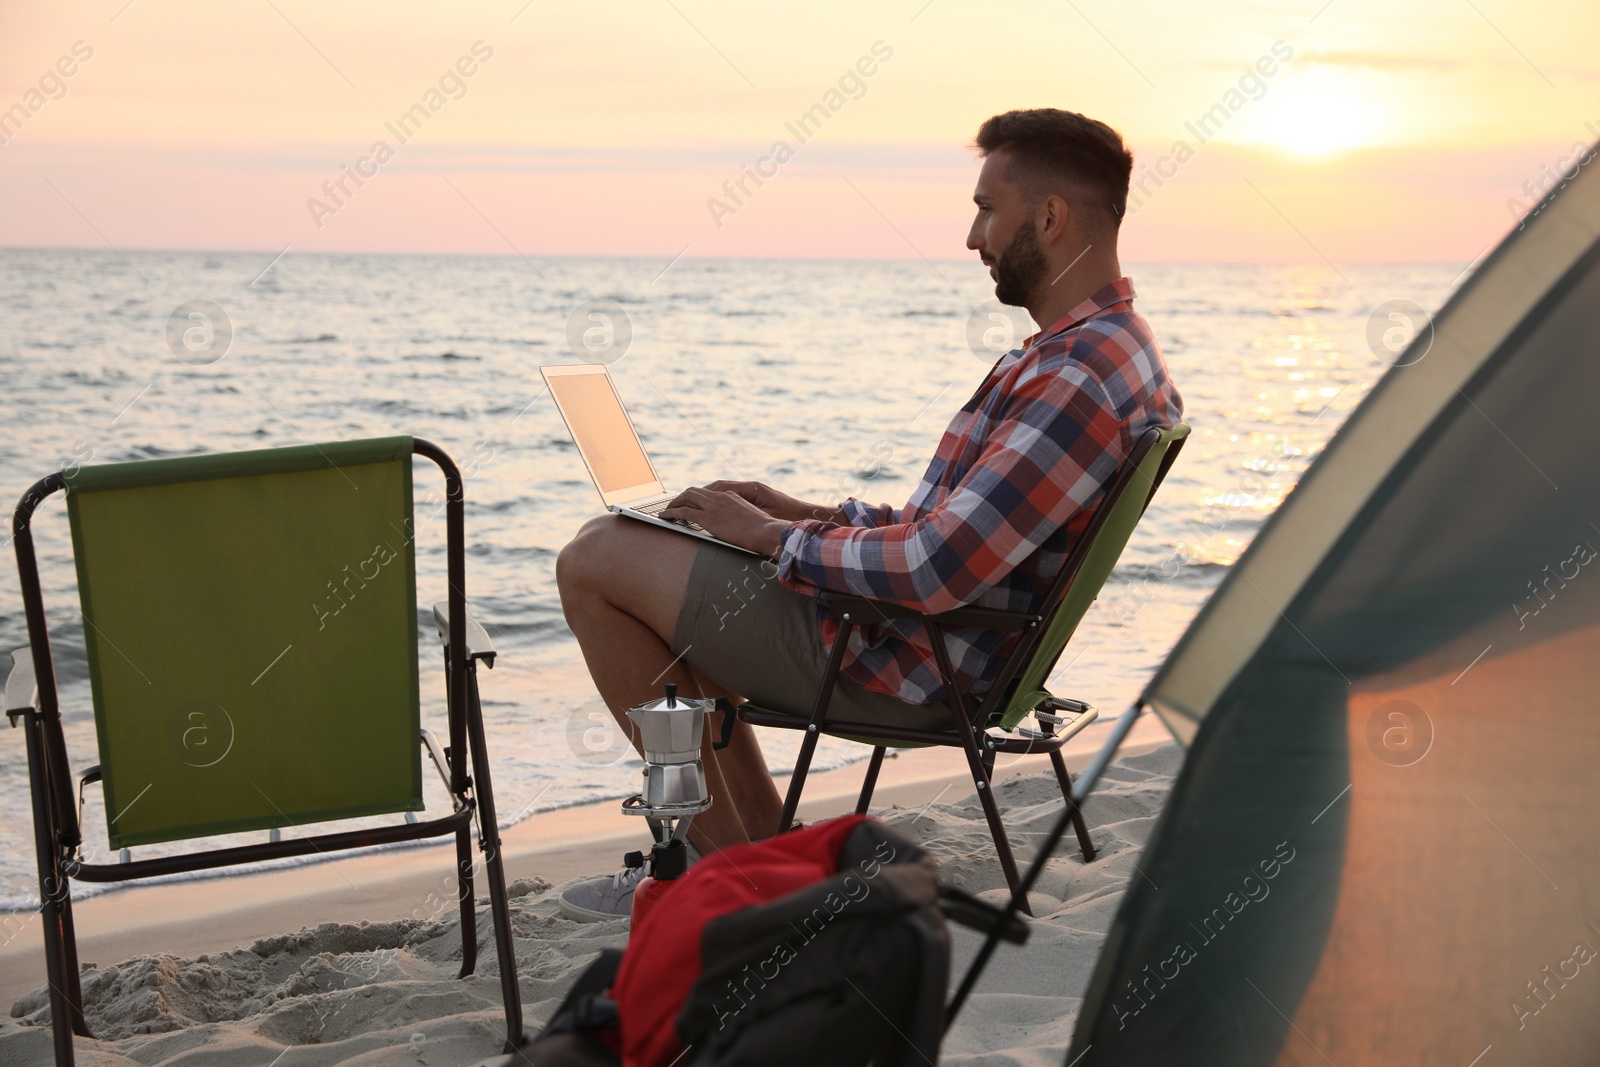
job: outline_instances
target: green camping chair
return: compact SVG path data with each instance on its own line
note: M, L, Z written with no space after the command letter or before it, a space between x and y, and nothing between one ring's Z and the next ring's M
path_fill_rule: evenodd
M968 606L931 616L883 601L832 593L822 593L822 602L841 619L809 721L747 702L738 709L740 718L753 725L805 731L778 827L780 834L791 826L820 734L857 740L874 746L855 811L866 813L887 748L935 745L963 748L1008 884L1014 894L1020 878L990 786L996 754L1048 753L1067 804L1072 805L1072 780L1061 754L1064 743L1096 719L1096 710L1083 702L1053 696L1044 687L1051 670L1114 567L1144 511L1180 451L1190 429L1186 423L1146 431L1113 478L1091 522L1071 550L1037 615ZM861 619L913 619L926 625L953 716L949 730L927 730L831 720L826 712L850 634ZM974 710L962 705L942 631L951 627L977 627L1019 634L993 685ZM1096 855L1081 813L1074 809L1073 823L1085 862ZM1038 731L1019 725L1031 713L1037 717ZM991 735L991 728L1021 736Z
M493 664L494 648L465 608L464 489L459 470L445 451L421 439L393 438L95 466L44 477L24 495L14 514L15 542L30 645L16 653L6 688L6 714L25 729L57 1064L73 1063L72 1032L91 1037L84 1020L69 881L118 882L309 854L455 835L464 977L477 966L472 828L476 818L487 875L510 1051L523 1038L519 989L477 685L476 663ZM100 760L73 780L66 748L31 528L37 506L63 489L67 496ZM448 599L433 609L446 661L447 748L420 726L412 475L413 453L437 463L445 475ZM108 863L88 862L81 831L83 788L98 781L102 788L111 850L248 831L271 831L269 841ZM418 822L411 813L423 810L421 750L425 747L443 779L454 809L442 817ZM314 836L279 837L283 827L402 812L406 821Z

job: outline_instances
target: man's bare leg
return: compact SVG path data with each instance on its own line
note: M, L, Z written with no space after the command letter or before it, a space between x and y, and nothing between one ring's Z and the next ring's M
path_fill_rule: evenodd
M676 682L685 694L726 695L669 649L699 541L610 514L589 521L559 555L556 575L566 619L578 640L592 677L609 710L638 747L626 709L659 695L665 682ZM739 723L729 747L716 753L705 740L702 752L709 788L716 803L692 823L691 840L705 852L769 836L775 829L782 803L751 727Z

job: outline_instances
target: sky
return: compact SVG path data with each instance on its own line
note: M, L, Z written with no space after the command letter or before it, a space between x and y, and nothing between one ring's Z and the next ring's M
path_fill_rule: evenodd
M1514 225L1542 185L1600 135L1600 7L1591 0L1218 0L1202 5L1186 0L866 0L752 4L707 0L416 2L241 0L224 5L147 0L46 4L0 1L0 246L471 254L963 259L977 162L969 144L983 119L1018 106L1079 110L1115 126L1135 150L1135 189L1120 243L1126 261L1473 261Z

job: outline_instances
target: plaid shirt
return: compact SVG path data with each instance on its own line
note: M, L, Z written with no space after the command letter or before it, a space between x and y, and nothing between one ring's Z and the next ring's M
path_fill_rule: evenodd
M805 519L786 528L779 563L779 581L801 592L828 590L890 601L927 614L969 605L1028 612L1037 610L1073 543L1088 525L1110 480L1139 435L1153 425L1172 426L1181 418L1182 404L1148 324L1131 306L1135 295L1130 279L1121 278L1103 288L1000 361L950 423L917 489L903 509L848 500L840 506L850 525ZM860 627L851 635L842 674L867 689L921 705L945 698L927 630L915 621L894 620ZM946 632L947 646L963 692L980 693L988 689L1016 635L965 627ZM839 622L819 604L819 625L824 648L831 647Z

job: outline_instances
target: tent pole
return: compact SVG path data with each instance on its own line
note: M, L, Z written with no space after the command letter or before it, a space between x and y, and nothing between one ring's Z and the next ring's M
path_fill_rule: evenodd
M1142 711L1142 705L1136 703L1118 719L1110 736L1090 764L1078 778L1070 800L1041 845L1027 872L1013 891L1012 896L995 920L946 1009L944 1026L946 1034L986 967L1004 932L1013 922L1020 907L1074 818L1081 818L1081 806L1098 779L1127 737Z

